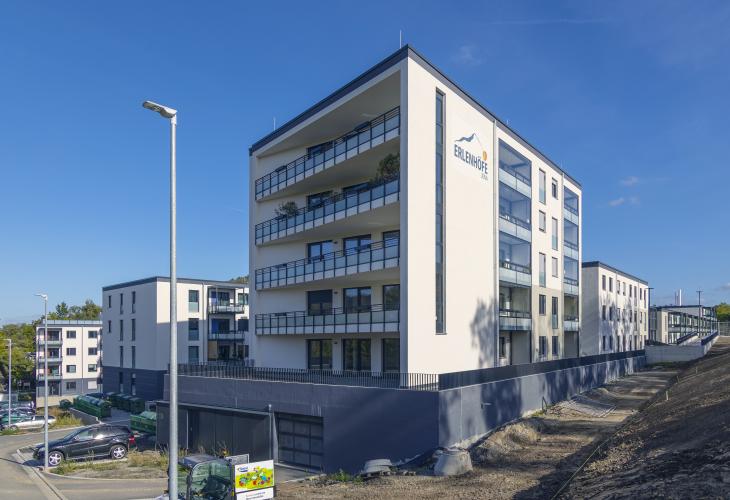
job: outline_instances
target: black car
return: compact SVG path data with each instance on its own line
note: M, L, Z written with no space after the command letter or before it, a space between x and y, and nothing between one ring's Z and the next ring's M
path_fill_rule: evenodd
M48 464L53 467L57 466L64 460L73 460L85 458L102 457L116 459L121 459L125 458L129 449L135 445L135 439L128 427L120 425L100 424L76 430L60 439L49 442ZM44 448L41 443L35 447L33 457L43 462Z

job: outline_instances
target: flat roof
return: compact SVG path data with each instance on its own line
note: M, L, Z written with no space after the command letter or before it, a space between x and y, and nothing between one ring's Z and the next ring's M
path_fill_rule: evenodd
M200 284L234 288L242 288L246 289L250 286L246 284L228 281L196 279L177 277L177 283ZM102 287L102 291L107 291L155 282L169 282L171 278L163 276L152 276L154 277L145 278L106 286Z
M465 91L441 71L408 44L395 52L329 95L262 138L252 144L248 150L250 155L284 134L330 105L381 74L404 59L410 58L419 64L436 78L475 107L479 109L514 138L544 161L566 176L571 182L581 188L581 184L537 148L530 143L511 127Z
M54 326L101 326L103 321L99 320L54 320L49 319L47 323L49 327ZM36 326L39 328L43 328L43 321Z
M648 286L648 282L629 273L620 270L616 268L604 263L600 261L590 261L582 263L582 268L599 267L612 271L630 278L640 282Z

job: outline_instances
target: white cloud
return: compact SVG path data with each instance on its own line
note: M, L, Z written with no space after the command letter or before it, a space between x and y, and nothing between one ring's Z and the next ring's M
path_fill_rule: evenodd
M479 50L474 44L466 44L459 47L456 53L453 55L452 59L455 63L471 66L477 66L482 64L483 60L479 55Z
M634 186L640 182L639 178L635 176L630 176L626 178L621 180L621 184L625 186Z
M609 201L609 206L614 207L616 207L622 205L626 202L626 199L623 197L622 197Z

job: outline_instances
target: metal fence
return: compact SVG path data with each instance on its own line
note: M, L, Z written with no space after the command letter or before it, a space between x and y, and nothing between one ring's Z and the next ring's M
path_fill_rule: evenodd
M718 331L719 335L724 336L730 336L730 322L719 322L717 323L718 327Z

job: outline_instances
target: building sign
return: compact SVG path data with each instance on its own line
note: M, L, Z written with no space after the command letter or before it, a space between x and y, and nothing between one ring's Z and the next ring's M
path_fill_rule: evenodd
M460 160L465 164L475 169L481 173L482 180L487 180L488 167L487 160L487 151L477 136L476 131L470 135L462 137L454 142L453 152L454 156Z
M261 500L274 498L274 464L273 460L264 461L235 465L235 484L236 500Z

